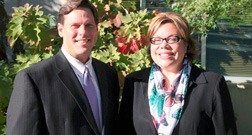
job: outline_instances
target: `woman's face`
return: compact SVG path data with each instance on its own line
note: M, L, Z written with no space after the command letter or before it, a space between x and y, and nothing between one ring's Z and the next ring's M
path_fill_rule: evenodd
M151 42L150 52L151 50L151 56L153 60L161 69L161 70L165 70L169 72L175 72L175 73L179 71L183 63L183 60L185 55L187 51L187 45L183 39L177 40L176 36L179 37L181 37L176 27L173 23L167 23L160 25L160 26L157 31L153 36L154 37L159 37L163 39L165 38L169 38L171 40L170 41L168 42L172 42L171 39L172 40L176 43L168 43L164 40L162 40L162 43L158 45L152 44Z

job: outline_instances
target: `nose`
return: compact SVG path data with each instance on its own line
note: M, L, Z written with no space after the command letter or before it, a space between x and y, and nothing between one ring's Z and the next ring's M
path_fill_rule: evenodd
M161 49L167 48L171 46L165 41L167 40L162 40L162 43L159 45Z
M80 35L84 35L86 32L84 25L81 25L78 30L78 34Z

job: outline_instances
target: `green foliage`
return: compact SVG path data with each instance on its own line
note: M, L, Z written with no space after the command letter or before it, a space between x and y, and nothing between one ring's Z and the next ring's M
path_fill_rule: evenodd
M215 28L216 28L217 22L221 20L222 19L228 19L234 24L235 24L240 21L241 21L242 17L245 13L249 13L246 11L250 8L243 8L246 7L252 7L251 0L188 0L190 1L180 2L174 2L171 7L174 11L179 13L186 18L191 26L194 30L194 32L196 32L205 35L210 29ZM237 11L238 8L239 11Z
M7 96L6 93L8 92L5 92L11 89L12 82L12 80L9 76L10 74L9 69L9 65L3 61L0 61L0 87L1 85L0 90L0 100L4 97L2 96Z
M5 127L6 119L6 112L10 97L14 78L17 72L38 62L44 59L46 59L54 55L54 54L59 48L59 43L61 46L61 40L55 34L55 29L53 29L55 20L53 16L49 15L43 15L43 11L40 11L41 7L37 6L33 8L32 5L26 4L25 3L24 7L14 7L14 12L7 26L6 36L8 37L9 42L11 46L20 46L17 48L23 48L15 53L14 51L15 61L12 63L8 63L4 61L0 61L0 134L6 134L6 125ZM22 44L15 44L16 40L21 38ZM25 52L21 53L23 49Z
M141 69L150 66L150 57L148 53L148 46L144 47L140 50L135 53L130 54L128 55L124 55L118 52L116 47L112 45L109 45L107 49L101 50L97 50L93 51L92 55L93 57L98 59L113 66L118 70L116 71L121 71L127 74Z
M115 67L121 76L122 78L129 73L136 70L149 66L150 64L148 55L145 55L144 52L147 52L147 47L143 47L148 44L144 36L146 34L148 27L150 18L153 17L146 10L134 11L135 7L134 2L130 3L127 3L127 9L123 2L119 0L110 1L107 3L101 0L96 0L99 4L95 3L94 5L97 5L98 11L100 11L101 21L99 24L99 36L97 44L94 49L92 56L98 59ZM123 53L122 48L124 48L127 52L128 53ZM122 40L118 41L117 38L122 38ZM147 63L140 63L144 61Z
M129 42L131 38L141 39L141 34L146 34L147 32L148 27L146 27L149 23L151 17L147 11L148 10L142 10L135 12L131 12L123 17L121 20L122 24L123 24L118 31L118 35L123 37L127 37L127 41Z
M6 129L6 125L0 125L0 134L2 135L6 135L7 133Z
M252 23L252 1L250 0L236 0L238 1L231 3L235 5L230 5L230 7L231 7L229 11L226 12L228 12L228 16L223 17L231 21L232 25L251 25Z
M117 61L120 59L120 53L118 52L116 47L112 45L107 45L109 46L105 49L98 50L100 49L98 49L93 51L93 52L92 56L104 62L105 63L110 63L108 64L112 65Z
M28 3L23 6L25 7L14 7L14 12L12 15L11 19L8 24L7 27L6 35L10 44L10 46L13 46L19 37L25 44L33 45L37 46L37 49L42 49L43 47L51 45L50 42L50 35L48 35L48 31L51 26L50 26L54 20L54 17L49 15L48 16L44 15L42 11L40 11L41 7L39 6L34 7L30 5Z
M12 86L12 78L10 77L9 66L8 64L3 61L0 61L0 134L3 134L4 131L1 131L5 128L4 127L6 116L6 111L9 101L10 94Z
M131 72L140 70L144 68L150 67L151 63L150 59L149 48L150 47L146 46L144 47L135 53L134 54L130 54L129 56L129 60L131 64L129 68L129 71L127 72Z
M37 53L38 54L34 54L27 52L24 54L20 53L22 54L17 55L16 59L16 63L12 65L12 68L10 70L12 74L11 75L11 76L15 76L15 74L21 70L30 66L44 59L46 59L54 55L53 54L50 50L49 52L45 52L41 54Z

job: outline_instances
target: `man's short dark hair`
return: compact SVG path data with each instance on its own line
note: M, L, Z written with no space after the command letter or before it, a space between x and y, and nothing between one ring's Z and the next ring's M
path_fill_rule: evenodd
M96 24L98 24L98 19L99 21L98 14L98 13L95 6L91 3L90 4L89 0L68 0L59 10L58 18L58 22L62 24L64 23L64 15L70 14L69 13L73 10L79 8L86 8L90 9L93 14L94 18Z

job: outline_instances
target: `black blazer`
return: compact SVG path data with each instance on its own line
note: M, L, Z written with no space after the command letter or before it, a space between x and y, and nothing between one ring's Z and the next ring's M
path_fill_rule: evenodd
M14 86L7 112L7 135L46 135L48 134L53 135L98 135L100 134L97 127L87 98L77 77L76 76L69 63L61 51L59 53L52 57L19 72L15 77ZM92 63L97 76L99 86L101 95L102 111L103 122L105 126L104 131L105 135L110 135L114 129L115 123L115 119L118 115L119 95L119 87L118 78L116 70L101 62L95 59L93 59Z
M234 117L233 109L229 93L224 77L215 73L201 70L193 65L189 81L188 91L186 96L182 114L181 118L179 122L172 133L175 135L216 135L237 134L236 124ZM120 110L119 113L119 122L118 127L121 132L126 135L156 135L157 133L152 120L149 107L148 94L148 81L150 72L150 68L148 68L143 70L135 72L131 74L126 77L124 87Z

